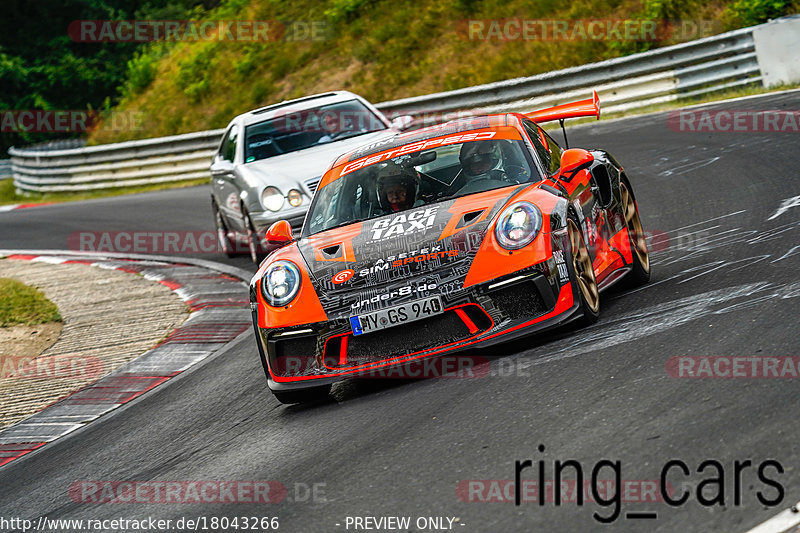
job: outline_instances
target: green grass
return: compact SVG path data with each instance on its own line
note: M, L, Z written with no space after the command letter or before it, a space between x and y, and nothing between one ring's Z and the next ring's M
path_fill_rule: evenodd
M409 4L378 0L295 0L291 2L256 0L224 0L208 14L208 19L271 20L318 22L324 30L316 41L276 39L265 42L223 41L180 42L143 49L130 66L130 81L113 111L120 113L135 113L142 118L141 128L122 131L100 128L90 135L89 144L153 137L224 127L233 116L266 104L327 90L348 89L376 102L460 88L581 65L705 36L668 34L657 41L612 40L472 39L467 29L469 21L519 19L570 20L603 19L718 21L706 30L709 35L800 10L800 0L718 0L710 3L693 0L592 0L568 3L545 0L421 0Z
M15 325L33 325L61 321L61 317L55 304L46 298L43 293L35 288L10 278L0 278L0 328Z
M186 181L129 187L70 193L41 193L17 194L12 179L0 180L0 205L17 204L52 203L75 201L110 197L145 192L171 189L209 184L209 179L202 178Z

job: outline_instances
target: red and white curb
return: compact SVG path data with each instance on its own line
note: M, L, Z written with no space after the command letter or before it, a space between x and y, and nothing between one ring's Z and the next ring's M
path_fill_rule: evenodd
M194 260L176 260L184 263L161 260L112 258L72 254L16 254L5 256L13 260L25 260L58 264L77 263L138 274L167 286L180 296L193 311L188 319L171 333L157 346L97 381L62 398L40 411L0 432L0 466L7 464L89 423L168 381L208 357L252 327L247 281L250 274L231 267L209 268L210 262Z
M12 211L20 209L24 209L28 208L44 206L51 205L55 202L47 202L45 203L40 203L18 204L6 205L0 206L0 213Z

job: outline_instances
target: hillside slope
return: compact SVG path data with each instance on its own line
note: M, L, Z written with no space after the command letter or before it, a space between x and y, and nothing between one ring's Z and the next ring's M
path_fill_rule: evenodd
M235 115L261 105L325 90L348 89L377 102L540 73L667 45L755 23L799 9L799 0L716 0L708 2L693 0L586 0L569 4L552 0L419 0L412 3L381 0L291 0L224 0L208 19L228 21L266 21L270 26L269 41L195 40L152 44L128 64L129 78L116 112L137 118L118 121L123 127L100 127L90 138L91 144L158 136L222 127ZM651 27L635 23L625 33L624 20L651 21ZM555 35L554 24L567 24L567 32ZM533 30L526 35L522 31L525 20ZM588 26L594 19L600 19L600 26Z

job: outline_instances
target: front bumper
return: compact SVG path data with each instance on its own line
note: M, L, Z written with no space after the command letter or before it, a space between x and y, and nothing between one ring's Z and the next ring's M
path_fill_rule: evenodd
M284 220L288 221L292 228L295 237L299 236L309 204L305 204L298 207L285 209L275 212L272 211L250 212L250 218L258 235L263 235L266 230L274 223L280 220Z
M472 348L481 348L562 325L578 316L579 310L575 284L560 279L556 268L549 261L505 277L464 290L460 297L446 305L444 313L426 320L365 335L353 336L348 321L343 319L279 329L257 327L257 315L253 313L257 342L270 389L279 391L314 387L356 377L371 377L390 368L418 364L421 359L453 354ZM401 371L398 376L413 375Z

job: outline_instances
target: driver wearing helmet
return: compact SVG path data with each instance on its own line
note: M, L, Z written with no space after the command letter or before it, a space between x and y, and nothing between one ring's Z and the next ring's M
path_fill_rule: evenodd
M480 179L507 180L506 175L503 169L501 148L497 142L489 140L469 142L463 144L460 151L459 160L466 176L472 181Z
M378 198L381 208L388 213L401 211L424 203L420 200L416 200L419 184L418 178L414 169L407 169L396 163L390 161L377 170L377 186Z

